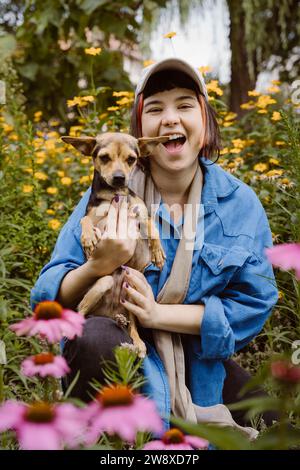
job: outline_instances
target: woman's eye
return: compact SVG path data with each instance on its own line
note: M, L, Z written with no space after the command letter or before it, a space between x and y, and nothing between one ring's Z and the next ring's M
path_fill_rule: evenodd
M191 106L189 105L183 105L179 108L183 109L186 108L191 108Z
M160 109L158 108L153 108L149 110L149 112L153 112L160 111Z

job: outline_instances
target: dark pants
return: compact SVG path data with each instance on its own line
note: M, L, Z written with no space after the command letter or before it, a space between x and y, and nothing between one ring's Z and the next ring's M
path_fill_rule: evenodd
M70 395L86 402L91 401L91 396L95 393L89 382L95 377L100 384L104 384L104 377L101 366L99 367L100 362L104 360L114 360L113 348L122 343L133 343L126 330L118 326L112 319L104 317L92 317L87 319L84 328L83 336L72 340L67 340L63 351L63 355L66 359L71 369L71 373L64 377L63 382L63 389L66 390L75 377L79 369L80 375ZM234 403L243 399L266 394L262 389L249 392L240 399L237 394L252 376L247 372L234 361L230 359L224 362L227 376L226 377L223 390L223 398L224 404ZM246 426L250 424L245 418L245 411L233 411L232 415L236 422L242 426ZM276 412L268 412L263 415L266 426L272 425L273 420L278 420L278 416Z

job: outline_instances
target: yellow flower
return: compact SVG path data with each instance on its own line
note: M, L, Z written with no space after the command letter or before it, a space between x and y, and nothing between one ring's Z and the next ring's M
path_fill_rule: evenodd
M88 158L82 158L81 161L82 164L88 164L90 161L90 159Z
M283 178L281 181L282 185L283 184L289 185L290 184L290 180L287 178Z
M115 111L119 110L119 106L110 106L112 107L108 107L107 110L110 111Z
M270 93L278 93L280 92L280 88L277 86L273 86L271 87L270 87L266 90Z
M274 111L272 115L271 120L276 121L280 121L282 118L280 113L276 111Z
M5 123L2 123L1 126L3 129L5 133L9 133L9 132L13 131L13 126Z
M100 54L102 50L101 48L96 48L93 47L89 48L85 48L85 54L95 56Z
M51 230L56 230L60 227L61 223L61 222L56 219L52 219L50 220L49 220L48 224L49 228L53 229Z
M34 187L33 185L23 185L22 189L23 193L31 193L33 191Z
M277 169L273 169L275 170L271 170L266 173L266 176L269 177L278 177L282 175L284 171L285 170Z
M99 115L99 119L101 120L108 116L108 113L103 113Z
M48 177L45 173L39 172L35 172L34 175L35 178L39 180L44 181L48 179Z
M18 135L15 133L13 133L8 136L9 140L16 141L20 140L19 139Z
M128 105L129 106L132 104L133 100L133 98L130 98L124 97L120 100L116 101L116 105L117 104L120 106L124 106Z
M277 141L276 140L275 145L280 146L284 146L286 143L283 141Z
M127 97L129 98L134 96L134 93L129 91L122 91L118 92L114 91L113 94L113 96L120 97Z
M55 127L59 125L61 123L57 120L50 120L49 123L50 126Z
M280 165L280 164L279 160L278 160L274 158L270 158L269 161L270 163L276 165Z
M250 90L252 91L248 91L248 96L259 96L260 94L259 92L255 90Z
M55 187L48 187L46 190L47 193L53 195L57 193L58 191L59 190Z
M263 109L267 107L269 105L276 103L276 100L275 100L268 95L260 95L258 99L256 105L258 107Z
M223 123L223 127L226 127L224 128L232 126L234 123L232 122L225 122Z
M64 171L58 170L57 173L59 177L64 177L65 173Z
M46 212L48 215L54 215L55 213L56 212L52 209L47 209Z
M41 158L37 158L36 161L37 164L43 164L45 160L45 158L43 157L39 157Z
M234 120L237 116L237 114L232 112L229 112L224 118L225 121L229 121Z
M76 96L71 100L67 100L67 103L68 107L79 106L79 107L83 107L88 105L88 102L83 99L85 97L80 97Z
M147 60L143 61L143 66L144 68L149 66L155 63L155 61L153 60Z
M201 73L204 75L207 73L208 73L212 71L212 67L210 66L201 66L199 67L198 68L198 69L200 72Z
M254 164L253 170L262 173L268 169L268 165L264 163L259 163L255 165Z
M72 179L69 177L65 177L61 178L61 183L64 185L68 186L72 184Z
M261 109L257 111L259 114L266 114L267 112L267 110L265 109Z
M220 155L224 155L228 153L228 148L226 147L221 150L220 151Z
M247 142L247 141L240 139L232 139L232 142L235 148L243 149L246 146Z
M215 93L219 96L221 96L223 95L223 91L222 90L218 85L218 81L216 80L211 80L207 85L207 89L208 93L211 92Z
M41 112L43 111L38 111L34 113L34 122L39 122L41 119L43 113Z
M66 157L62 160L66 163L68 163L72 161L72 158L68 157Z
M33 173L33 170L30 168L25 168L24 171L31 174Z
M273 85L277 86L281 84L281 81L277 80L273 80L271 81L272 85Z
M177 33L175 32L170 32L162 36L165 38L170 38L170 39L174 37L174 35L175 37Z
M235 154L236 152L236 154L241 152L241 148L232 148L228 151L231 153Z
M90 176L86 175L84 176L82 176L79 181L81 185L82 184L89 183L90 181Z
M95 101L95 97L91 95L86 95L88 96L84 96L83 95L82 100L88 102L93 102Z
M243 109L249 110L254 108L255 106L255 105L254 101L251 101L244 103L240 105L240 108Z

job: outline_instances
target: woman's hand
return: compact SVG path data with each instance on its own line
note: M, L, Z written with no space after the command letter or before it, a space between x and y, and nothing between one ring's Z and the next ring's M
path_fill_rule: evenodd
M125 275L120 298L120 302L126 309L137 317L142 327L149 328L156 328L158 324L159 309L159 305L155 300L152 290L145 277L142 273L132 268L126 266L122 269L125 269Z
M129 214L128 208L128 204L125 198L120 198L118 202L113 200L108 211L107 220L105 231L101 234L99 229L96 229L98 235L101 239L87 262L92 272L99 276L112 273L115 269L129 261L133 255L136 247L137 239L139 236L138 222L134 214Z

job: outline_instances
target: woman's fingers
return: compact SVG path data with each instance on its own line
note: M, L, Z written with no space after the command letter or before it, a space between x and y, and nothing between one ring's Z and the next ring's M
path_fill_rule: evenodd
M119 204L114 200L113 200L109 208L107 216L106 224L106 228L102 238L106 238L115 239L117 238L117 224L118 220Z
M136 305L125 299L123 299L122 304L127 310L135 315L139 319L141 319L143 315L143 309Z
M138 306L142 308L144 308L145 300L145 296L136 290L131 287L128 282L125 282L123 285L123 290L126 294L127 296L127 300L131 301L132 302Z
M136 273L142 274L137 271L131 268L125 267L127 268L125 272L125 281L133 287L141 294L145 297L146 295L147 297L148 291L150 286L149 285L144 277L139 277ZM128 271L129 269L129 273L128 275ZM135 271L134 273L132 272Z
M127 238L127 228L128 208L128 204L125 198L122 198L120 203L118 216L117 229L117 233L118 239L123 239Z

